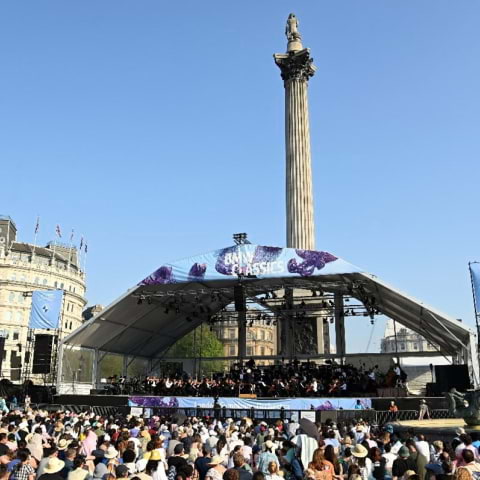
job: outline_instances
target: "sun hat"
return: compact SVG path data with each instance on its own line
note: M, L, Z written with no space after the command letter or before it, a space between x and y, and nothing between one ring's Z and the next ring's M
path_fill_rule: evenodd
M466 433L464 428L463 427L459 427L455 430L455 434L457 435L461 435Z
M220 456L216 455L215 455L208 464L209 465L217 465L221 464L223 460L222 459Z
M443 441L439 440L436 440L432 442L433 446L440 449L443 449L444 447Z
M149 456L148 460L159 461L161 460L161 456L159 451L157 450L152 450L150 453L150 458Z
M399 449L398 454L399 456L404 458L408 458L410 455L409 449L405 446L403 446Z
M148 461L147 459L141 459L136 462L136 470L138 473L143 472L146 468Z
M47 464L44 469L44 472L47 473L51 474L56 473L60 471L64 468L65 462L61 460L56 457L52 457L48 460Z
M403 478L406 479L412 476L417 475L415 471L413 470L408 470L404 473Z
M111 459L116 458L118 454L118 452L113 446L109 446L107 450L104 455L106 457L104 458Z
M273 447L274 446L272 441L271 440L267 440L265 443L265 447L268 449L272 449Z
M352 455L358 458L362 458L367 456L368 455L368 451L363 445L359 444L357 444L351 451Z
M58 443L58 450L65 450L70 444L72 442L64 438L62 438Z

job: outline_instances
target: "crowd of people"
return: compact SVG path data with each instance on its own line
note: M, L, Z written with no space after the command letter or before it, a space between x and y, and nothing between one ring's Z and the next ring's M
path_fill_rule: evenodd
M380 372L379 367L366 368L365 366L339 365L334 363L319 365L313 362L300 362L296 360L289 363L267 366L256 366L254 361L250 360L246 365L235 364L227 375L223 372L206 377L196 378L181 373L174 375L160 377L148 376L142 380L138 378L128 379L124 377L110 377L107 389L109 393L124 394L141 394L167 396L184 395L188 396L221 397L236 396L240 394L254 394L260 397L295 397L376 395L378 388L405 385L406 375L398 365L394 365L385 373Z
M144 418L125 415L100 416L91 412L75 413L67 411L49 412L27 408L3 413L0 420L0 480L304 480L472 480L480 475L479 453L480 433L469 434L459 428L452 442L428 439L423 435L408 431L403 434L394 433L391 423L380 428L360 419L343 424L279 420L270 423L246 418L239 420L177 416Z

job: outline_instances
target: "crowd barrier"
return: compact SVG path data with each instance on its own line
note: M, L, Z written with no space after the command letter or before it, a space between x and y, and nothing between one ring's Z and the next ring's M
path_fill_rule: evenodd
M181 414L190 417L208 417L222 419L231 418L236 421L246 417L272 422L279 419L292 421L307 418L313 421L325 422L329 419L335 422L348 423L353 420L363 419L373 425L382 425L396 421L417 420L419 415L418 410L402 410L395 413L383 410L326 410L322 411L314 410L259 409L236 409L224 408L216 410L212 408L188 408L176 407L170 408L166 407L158 408L134 407L120 407L48 404L38 406L51 411L62 410L67 410L77 413L88 411L92 411L96 414L106 416L121 413L125 415L129 413L138 416L150 417L154 415L163 416ZM430 414L432 419L452 418L447 409L431 409Z

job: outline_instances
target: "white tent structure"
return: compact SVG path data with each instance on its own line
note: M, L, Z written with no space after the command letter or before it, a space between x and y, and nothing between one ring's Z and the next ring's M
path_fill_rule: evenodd
M459 321L403 293L372 275L327 252L241 244L163 265L151 275L135 286L63 340L61 348L85 348L94 350L95 366L103 352L119 354L129 357L141 357L151 360L162 359L170 345L235 301L235 287L241 286L247 298L261 303L267 292L289 289L320 291L319 296L329 294L335 298L336 353L316 357L346 358L344 316L343 297L348 296L361 302L371 314L382 314L421 334L428 342L439 346L441 355L452 357L455 364L469 364L472 381L476 387L479 383L479 373L476 334ZM245 336L241 326L239 321L239 343Z

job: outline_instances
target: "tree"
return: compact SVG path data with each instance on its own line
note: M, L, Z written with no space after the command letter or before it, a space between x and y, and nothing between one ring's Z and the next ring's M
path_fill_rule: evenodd
M180 359L185 358L195 358L200 359L203 357L220 357L224 356L223 346L214 333L208 328L200 326L187 334L170 347L166 354L166 357L176 358ZM207 374L213 372L219 372L224 370L225 364L222 360L216 361L205 361L201 363L200 374Z

